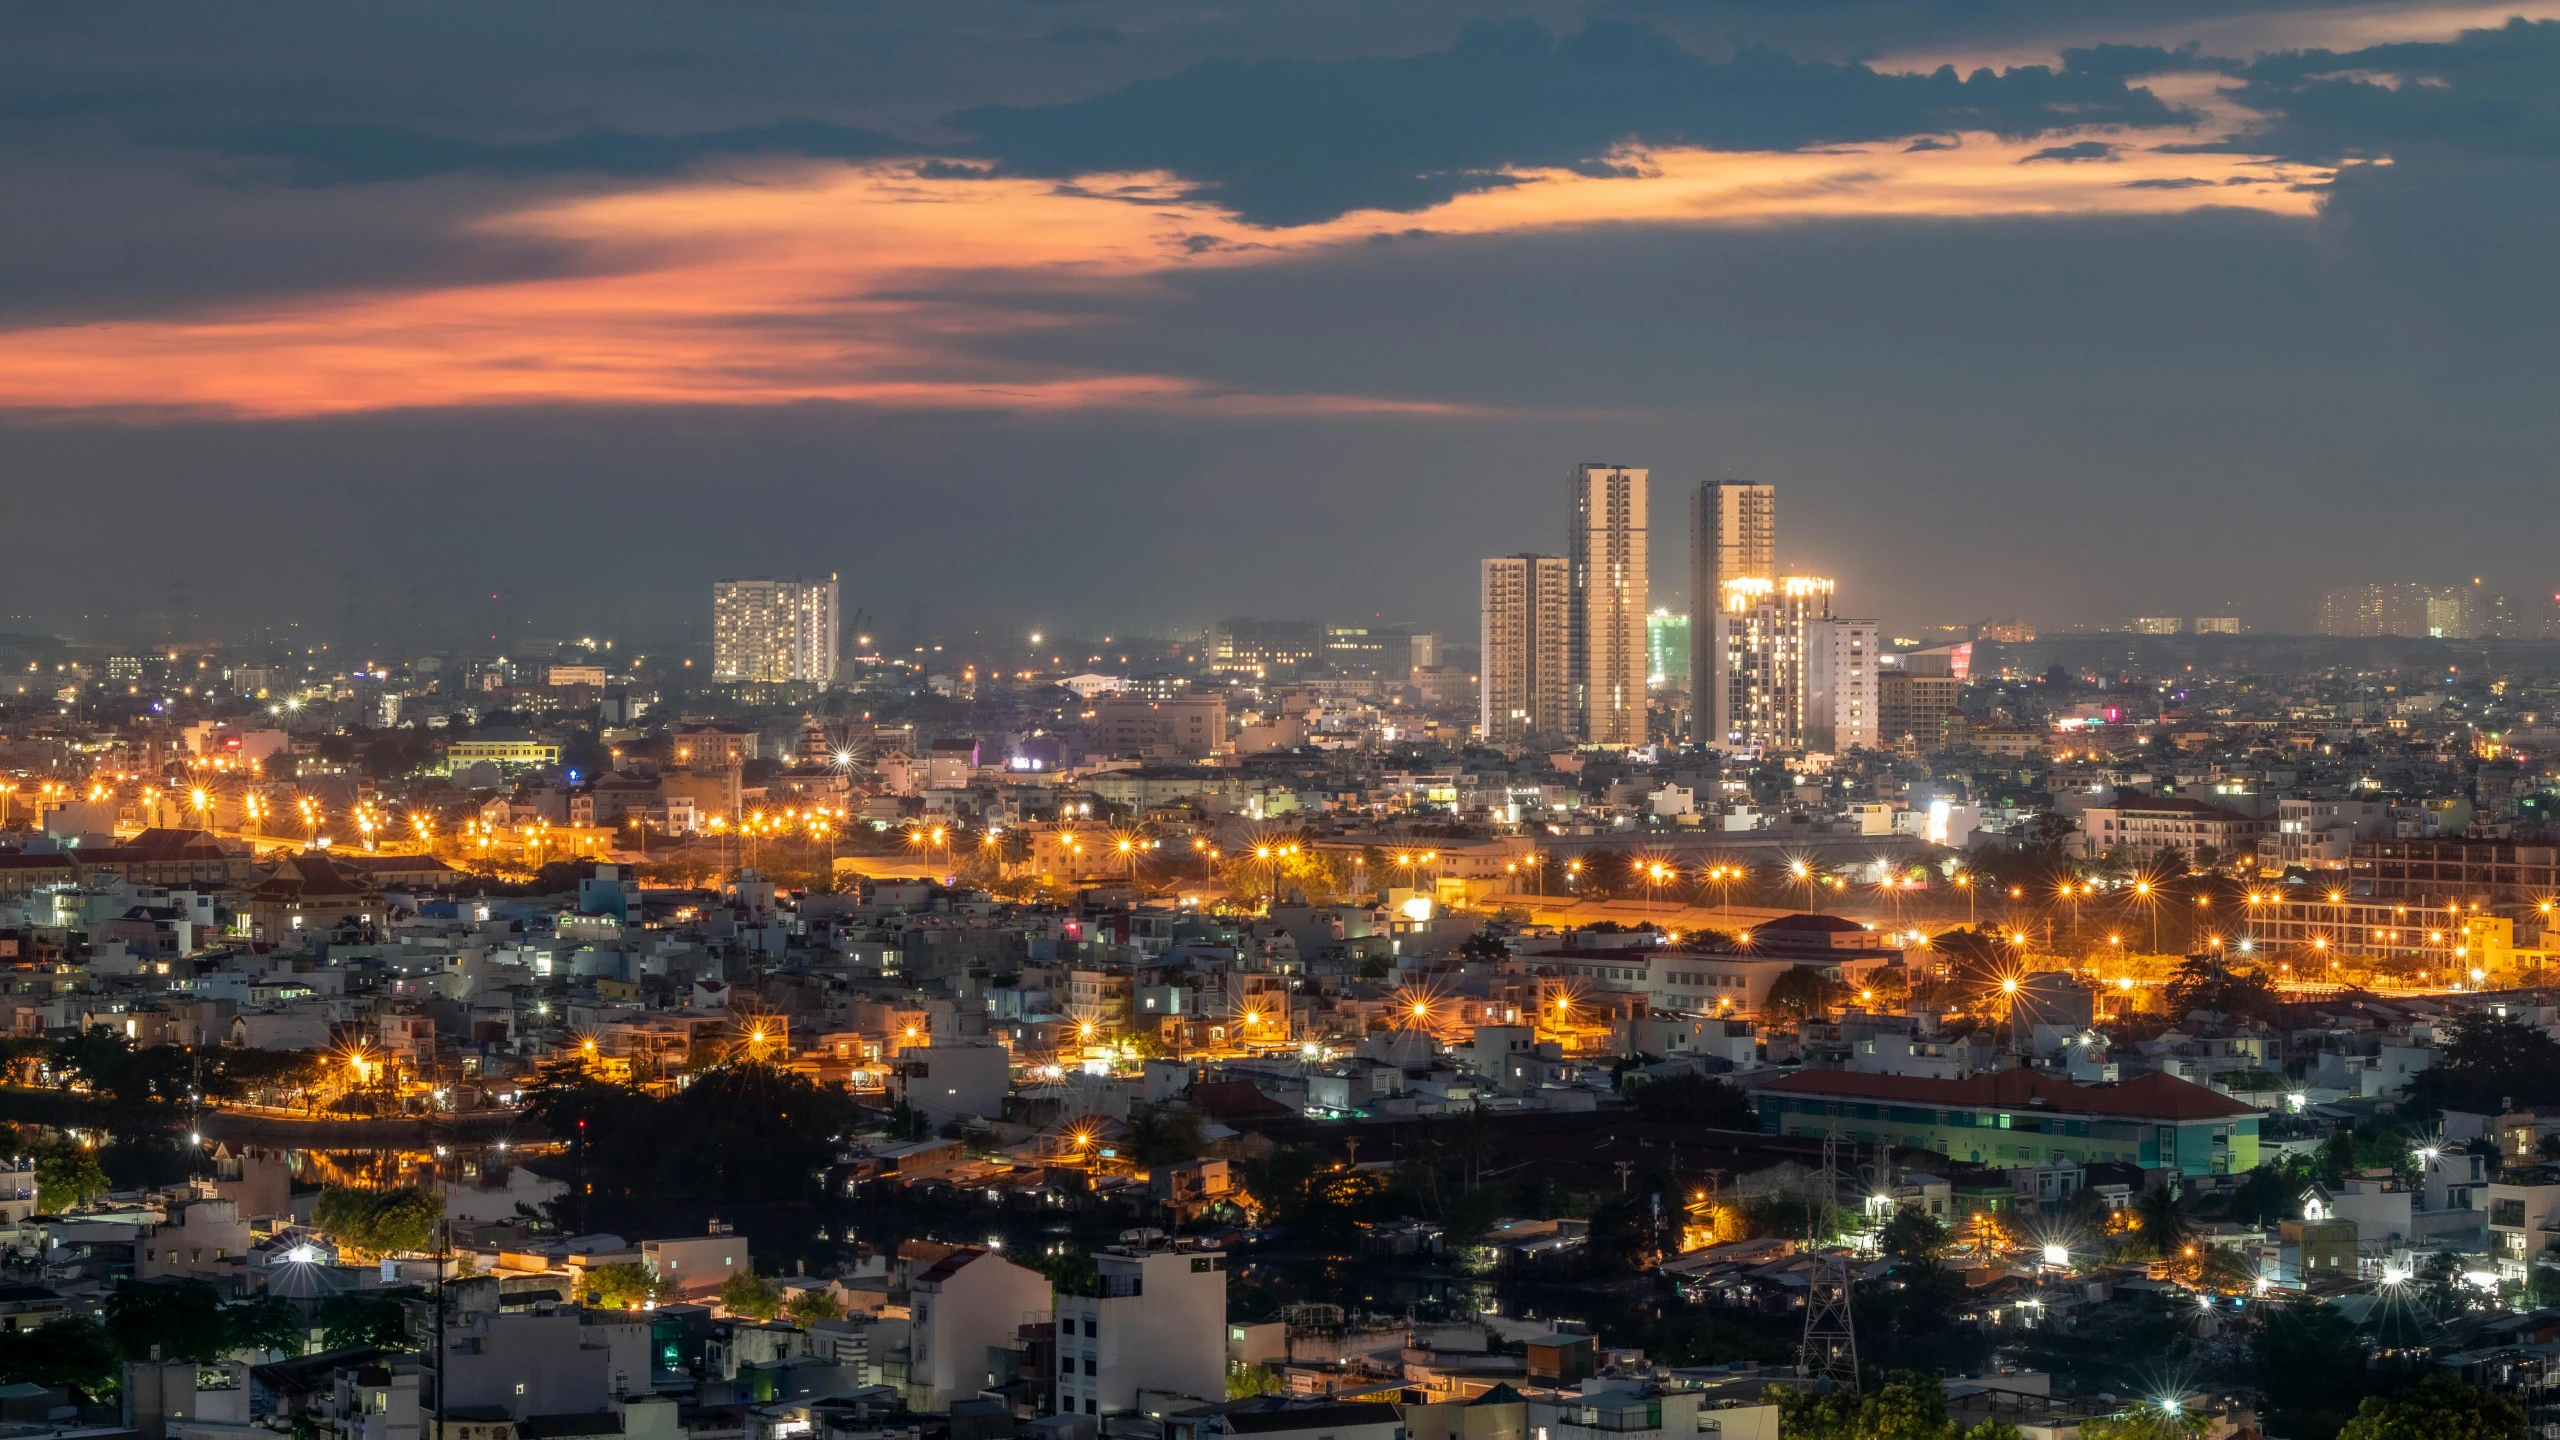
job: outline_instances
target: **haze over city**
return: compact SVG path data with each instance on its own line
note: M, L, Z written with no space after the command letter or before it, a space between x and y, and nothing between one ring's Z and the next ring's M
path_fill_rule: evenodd
M0 1440L2522 1440L2560 1435L2560 566L2547 533L2560 454L2560 0L1823 0L938 0L83 3L0 15Z

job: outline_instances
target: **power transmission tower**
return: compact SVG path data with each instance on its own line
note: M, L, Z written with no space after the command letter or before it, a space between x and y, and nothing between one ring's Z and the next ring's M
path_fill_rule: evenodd
M1806 1302L1806 1321L1798 1359L1799 1376L1821 1388L1859 1389L1859 1372L1851 1302L1852 1271L1849 1253L1830 1244L1836 1224L1835 1212L1841 1179L1839 1135L1834 1130L1824 1138L1823 1168L1817 1178L1818 1240L1823 1246L1812 1275Z

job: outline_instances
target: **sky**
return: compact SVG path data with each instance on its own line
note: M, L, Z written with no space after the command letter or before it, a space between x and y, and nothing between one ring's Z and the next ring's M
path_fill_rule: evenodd
M37 0L0 19L0 534L0 629L203 636L292 623L453 645L507 617L536 633L700 631L715 577L837 573L874 628L904 635L1163 629L1238 615L1418 621L1471 640L1477 558L1563 545L1566 474L1580 460L1651 468L1655 603L1686 608L1686 491L1717 477L1776 484L1781 565L1838 579L1841 608L1905 629L2019 615L2052 629L2151 615L2238 614L2263 631L2307 630L2323 587L2388 579L2560 592L2551 540L2560 369L2560 0L2521 6L1988 0L1405 0L939 0L931 5L785 0L171 6Z

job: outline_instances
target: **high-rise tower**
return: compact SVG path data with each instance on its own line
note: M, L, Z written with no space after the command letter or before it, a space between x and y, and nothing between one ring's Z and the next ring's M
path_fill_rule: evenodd
M1714 617L1722 606L1727 581L1776 578L1774 486L1726 480L1701 484L1693 496L1691 522L1691 735L1705 743L1721 743L1733 730L1735 717L1725 707L1731 687Z
M1575 468L1569 480L1570 510L1569 724L1574 738L1589 746L1638 747L1647 740L1648 470L1590 462Z
M839 648L839 586L836 576L823 581L725 580L714 582L714 678L722 681L831 683L835 678Z
M1524 554L1481 561L1481 714L1484 742L1493 745L1515 744L1534 737L1565 734L1569 686L1566 665L1570 583L1568 562L1563 556Z

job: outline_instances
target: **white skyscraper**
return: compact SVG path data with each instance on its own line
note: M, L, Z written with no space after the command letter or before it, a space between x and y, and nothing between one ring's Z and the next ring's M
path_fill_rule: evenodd
M832 574L826 581L724 580L714 583L714 678L721 681L830 683L836 676L839 645L839 582Z
M1749 578L1725 581L1718 622L1723 671L1720 712L1727 717L1725 732L1711 741L1726 748L1788 751L1806 748L1809 679L1808 648L1822 622L1827 621L1834 584L1828 579L1794 576L1776 580Z
M1570 586L1568 561L1562 556L1525 554L1484 559L1481 563L1480 709L1484 741L1493 745L1516 744L1532 736L1565 734L1569 686L1566 666Z
M1699 740L1712 744L1732 730L1732 717L1723 707L1731 689L1723 668L1724 652L1713 621L1727 581L1776 577L1774 486L1726 480L1701 484L1693 495L1691 521L1691 734Z
M1877 658L1881 622L1871 619L1835 618L1813 622L1807 644L1807 710L1804 742L1807 748L1836 754L1877 745Z
M1568 485L1571 503L1568 721L1572 736L1586 745L1638 747L1647 740L1648 470L1614 465L1584 464L1575 468Z

